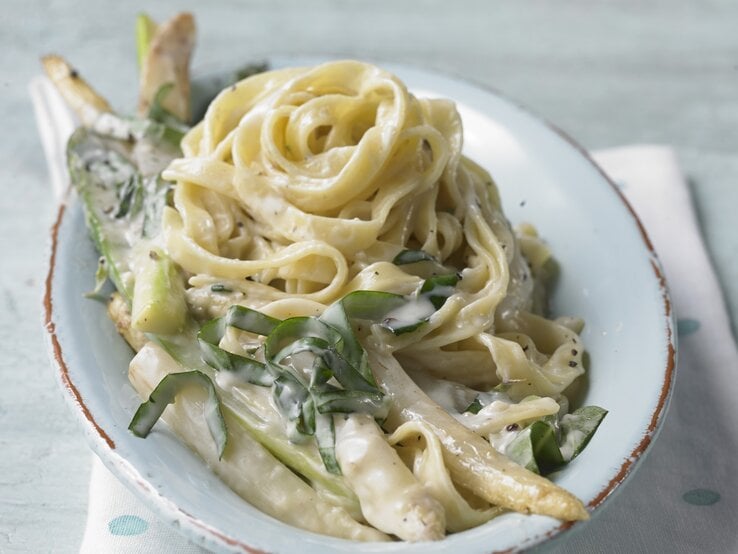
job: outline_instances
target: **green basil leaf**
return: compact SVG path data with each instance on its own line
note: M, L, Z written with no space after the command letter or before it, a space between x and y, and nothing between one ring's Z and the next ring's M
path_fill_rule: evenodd
M158 420L167 406L175 401L177 395L186 388L194 385L206 388L209 395L204 409L204 413L209 431L217 446L219 458L222 458L227 442L227 429L222 413L219 399L214 385L208 376L198 370L185 372L167 374L159 383L151 393L148 400L140 405L129 425L129 430L137 436L145 438Z
M483 407L478 397L476 397L473 401L464 411L466 413L478 414L479 412Z
M378 391L369 391L347 390L339 389L312 393L315 400L316 409L320 413L363 413L374 414L384 411L386 402L384 395Z
M459 273L451 273L453 274L438 275L425 280L420 290L420 295L428 298L431 302L436 310L439 310L445 303L449 296L454 295L456 285L461 278Z
M328 414L318 414L315 421L316 425L315 436L321 458L328 472L337 475L341 475L341 471L335 455L335 429L332 415Z
M281 323L281 321L266 315L258 311L239 305L232 305L229 309L226 315L226 324L242 330L260 335L266 336L273 332L276 327Z
M608 412L604 409L597 406L587 406L578 409L573 412L562 417L560 423L562 438L561 452L565 459L569 461L575 458L584 448L589 442L602 421Z
M221 283L212 284L210 288L211 292L228 293L232 292L232 290Z
M198 332L197 337L203 362L219 371L227 371L239 380L261 386L269 386L274 382L274 377L270 372L266 365L256 360L228 352L218 346L224 335L227 322L227 318L220 318L207 322Z
M391 262L395 265L406 265L426 261L434 262L438 263L435 257L422 250L413 250L407 249L400 252Z
M536 421L521 432L508 446L505 453L511 459L520 465L536 473L543 475L559 467L565 463L557 444L555 430L549 423L542 421Z

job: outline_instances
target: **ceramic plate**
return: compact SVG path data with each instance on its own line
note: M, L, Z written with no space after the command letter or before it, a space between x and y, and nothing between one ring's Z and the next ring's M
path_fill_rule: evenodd
M636 467L657 432L664 415L673 379L675 353L672 316L661 269L641 225L619 192L579 147L552 127L497 94L455 78L408 67L383 64L400 76L417 96L448 97L456 102L464 123L464 153L489 170L500 188L505 211L511 222L532 222L550 245L562 269L553 301L553 313L579 315L587 322L583 337L592 362L581 401L608 408L609 414L585 451L552 479L578 496L594 513ZM415 553L462 552L470 554L524 549L560 534L570 527L586 532L586 522L570 526L547 517L506 514L482 526L431 544L360 544L301 531L266 516L239 498L217 479L202 462L161 425L144 441L126 431L139 400L125 377L131 352L106 316L105 307L82 296L93 287L97 255L87 235L80 203L73 197L61 208L53 230L50 266L46 287L45 309L50 351L64 392L97 455L146 505L192 540L214 550L225 552L294 552L297 546L303 554L391 552ZM273 66L285 65L291 60L275 60Z

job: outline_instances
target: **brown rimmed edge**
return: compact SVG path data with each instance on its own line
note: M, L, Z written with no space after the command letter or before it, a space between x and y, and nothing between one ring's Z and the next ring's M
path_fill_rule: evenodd
M664 308L667 356L664 378L657 403L641 440L633 449L628 457L621 464L618 471L607 484L587 505L590 511L600 506L630 474L635 465L641 458L652 442L664 418L673 387L677 355L672 320L672 306L664 273L653 245L640 219L617 185L592 158L589 153L565 132L543 118L532 113L526 108L515 103L519 108L546 125L550 129L582 155L611 187L631 215L636 225L650 256L650 263L659 285ZM545 534L545 538L552 538L572 528L577 522L565 522ZM507 554L507 552L494 552L491 554ZM524 550L528 547L522 547L519 551ZM534 544L538 542L533 538Z
M44 287L43 304L44 311L43 322L48 335L54 360L60 381L68 395L68 399L72 401L97 436L110 451L114 451L116 447L115 443L95 419L86 405L78 389L70 377L69 369L65 361L60 342L56 332L56 326L53 320L53 283L57 260L59 241L59 233L67 208L66 204L63 200L58 209L56 219L51 228L50 236L51 242L48 272L46 278ZM220 532L179 508L168 502L168 511L176 514L176 519L182 519L192 526L206 532L215 540L236 548L248 554L268 554L267 552L254 548ZM149 495L153 494L162 498L158 492L151 488L150 484L141 478L137 471L121 458L119 462L128 479L129 483L136 485L141 494Z
M653 245L640 219L617 185L612 180L581 146L559 128L548 122L539 118L554 132L579 152L597 171L600 175L611 187L628 210L636 224L645 245L649 253L651 267L658 282L662 298L666 325L667 359L663 382L657 403L643 437L620 467L618 472L600 492L587 504L590 509L598 508L613 491L615 487L625 480L633 466L645 452L653 439L665 414L672 389L676 364L676 346L673 334L672 315L672 306L668 291L666 278Z
M66 209L66 205L63 201L59 207L56 220L51 229L51 252L48 271L45 283L45 290L43 298L44 314L44 326L48 334L53 354L58 370L61 382L85 418L111 450L115 450L115 443L96 421L85 404L79 391L69 376L69 371L63 356L60 342L56 333L56 326L53 320L53 294L52 287L57 256L59 231Z
M673 387L677 356L677 351L673 328L672 307L665 275L652 242L639 217L618 186L594 160L586 150L564 131L546 119L494 87L464 76L456 75L451 72L439 72L489 93L504 100L549 129L579 153L611 188L630 214L637 228L649 255L651 267L658 282L663 303L666 338L666 365L664 369L664 378L657 403L642 438L620 465L618 471L593 499L587 504L587 508L591 511L599 507L627 477L649 447L658 431L666 412ZM541 535L537 535L515 548L489 552L492 554L508 554L524 551L540 543ZM579 522L564 522L542 535L546 539L551 539L574 527Z

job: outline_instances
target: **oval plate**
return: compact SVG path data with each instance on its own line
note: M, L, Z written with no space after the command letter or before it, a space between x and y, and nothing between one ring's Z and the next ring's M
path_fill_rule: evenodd
M512 222L532 222L551 247L562 269L552 305L554 314L582 316L587 324L582 336L591 359L589 376L581 393L583 403L602 406L610 411L591 443L580 456L552 478L580 498L591 510L600 506L632 472L657 433L665 413L674 377L675 349L671 309L660 266L642 226L617 189L579 147L560 132L508 100L465 81L404 66L382 64L402 78L417 96L450 98L456 102L464 124L464 153L489 170L500 188L506 214ZM104 464L162 519L199 544L221 552L294 552L297 547L306 554L322 554L332 552L475 553L522 550L586 523L567 524L542 516L504 515L480 527L450 536L440 543L358 543L312 534L284 524L251 507L217 479L197 456L179 442L162 424L146 441L131 435L126 428L140 400L127 380L127 366L132 354L108 318L103 304L86 299L83 294L93 288L97 255L87 233L80 203L74 198L61 208L52 233L52 244L44 303L50 353L64 392L92 447ZM273 60L272 66L303 65L320 60Z

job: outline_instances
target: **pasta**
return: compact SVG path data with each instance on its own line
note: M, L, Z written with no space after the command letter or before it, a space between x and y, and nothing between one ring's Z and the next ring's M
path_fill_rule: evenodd
M565 391L584 371L579 319L546 317L546 284L554 265L549 250L529 224L513 229L504 215L496 186L487 171L462 154L463 127L453 101L416 98L397 77L371 64L348 60L256 73L224 89L211 102L203 119L190 129L160 104L170 85L157 81L156 68L179 75L177 87L188 94L187 65L195 25L182 15L154 39L169 59L145 59L147 117L132 122L122 119L75 74L67 94L84 109L88 129L79 129L69 142L69 165L108 276L117 289L108 313L136 352L129 369L131 383L145 400L129 425L134 434L146 437L160 416L231 488L265 513L307 530L357 540L435 540L482 524L507 510L548 515L570 521L589 517L580 501L541 475L572 460L588 442L606 412L594 406L570 411ZM167 103L185 114L183 97ZM186 55L175 48L178 40L187 46Z
M492 407L509 415L503 426L485 413L473 417L487 420L472 428L486 436L509 425L557 414L561 406L554 400L583 372L578 335L571 328L533 313L534 277L520 243L503 215L496 187L487 172L462 155L462 124L452 102L414 98L396 77L370 64L340 60L313 68L277 70L252 77L222 92L210 106L204 118L183 140L184 157L173 161L162 176L177 183L173 207L165 210L163 238L169 255L191 276L187 299L210 317L224 317L227 303L213 301L212 285L219 284L232 291L233 301L278 318L315 315L353 291L374 290L406 295L421 287L424 279L391 262L402 251L422 251L429 255L432 273L459 271L458 282L425 325L410 333L397 335L369 326L361 339L371 358L397 358L403 366L440 379L483 388L504 383L510 402L496 401ZM416 303L404 309L409 320L421 318L425 307ZM517 504L518 509L534 509L527 500ZM531 395L545 398L516 404ZM493 492L486 500L501 501ZM466 525L454 522L452 530Z
M162 176L177 183L173 207L164 214L164 238L171 257L191 274L189 298L211 316L223 315L223 305L200 293L215 283L225 283L248 306L287 315L304 315L323 308L355 290L379 290L408 295L423 281L390 262L403 249L423 250L448 267L463 268L457 289L423 329L410 335L382 337L382 342L409 367L421 368L433 375L474 386L514 382L512 397L518 400L530 394L559 395L583 370L575 331L531 313L534 279L515 235L502 214L498 193L488 173L461 154L462 136L461 121L451 101L415 99L397 78L370 65L346 60L304 70L281 70L257 75L219 94L203 119L182 141L185 157L172 162Z

